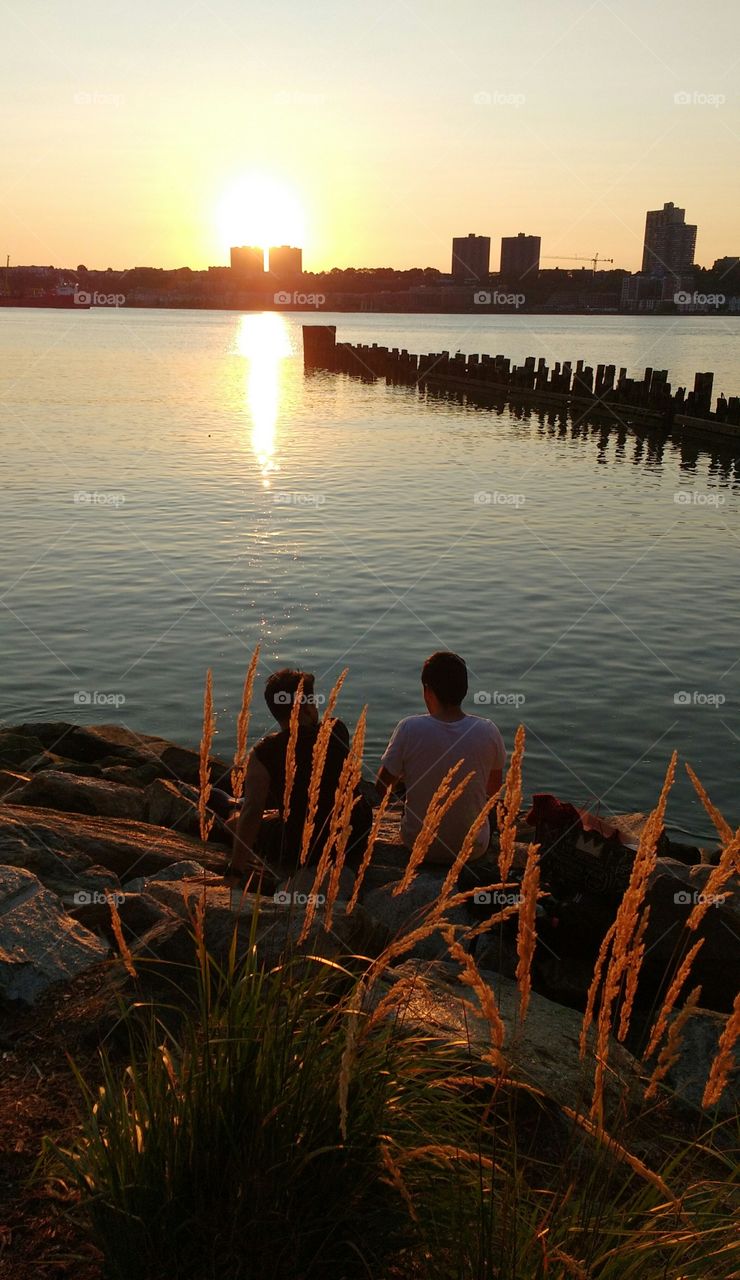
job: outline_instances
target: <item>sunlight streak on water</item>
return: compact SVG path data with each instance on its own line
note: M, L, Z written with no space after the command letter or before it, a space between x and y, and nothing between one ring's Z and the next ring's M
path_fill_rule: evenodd
M280 409L285 357L292 355L292 348L284 318L276 313L242 315L236 337L236 350L245 360L245 405L251 421L251 446L261 474L264 488L270 488L271 476L281 470L277 455L277 426Z

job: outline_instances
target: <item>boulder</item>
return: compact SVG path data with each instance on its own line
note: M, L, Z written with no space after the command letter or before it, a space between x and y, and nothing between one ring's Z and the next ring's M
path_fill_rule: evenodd
M45 752L45 760L41 765L34 763L34 773L38 773L48 769L56 771L57 773L86 778L101 778L104 774L100 766L95 764L61 760Z
M222 872L227 855L226 847L219 851L211 844L206 851L200 842L181 834L129 820L60 813L45 809L34 809L1 804L0 809L0 864L21 867L33 872L46 886L66 895L87 887L86 876L91 868L104 867L122 881L138 876L152 876L171 864L185 860L193 861L216 872Z
M423 925L431 907L438 900L447 869L441 868L437 870L426 869L419 872L407 890L397 896L393 894L394 883L389 883L367 893L363 896L363 904L366 910L383 925L391 937L400 937ZM440 933L436 931L415 944L409 954L424 959L433 959L447 954L447 946ZM477 918L469 905L463 904L447 912L445 918L447 923L468 928L476 924Z
M112 924L111 898L114 902L121 923L123 936L130 947L156 925L176 918L168 908L145 892L120 892L89 894L87 902L72 907L69 914L86 928L102 936L117 950L118 946Z
M0 768L0 798L7 796L15 790L20 788L29 781L29 774L17 772L8 769Z
M3 728L0 732L0 765L6 768L19 769L28 759L43 753L43 745L39 738L30 731L25 732L21 729Z
M516 983L502 975L481 971L481 976L494 993L506 1030L503 1054L509 1068L515 1077L538 1088L558 1103L588 1114L593 1088L593 1064L579 1059L579 1044L582 1015L533 993L524 1023L519 1018L519 991ZM458 1042L467 1059L470 1052L474 1058L491 1046L488 1023L463 1004L467 1000L478 1006L473 990L459 982L460 967L451 963L427 963L412 958L384 975L387 987L403 978L410 986L394 1014L405 1025L446 1042ZM640 1095L640 1072L637 1062L628 1051L612 1039L605 1082L606 1113L617 1113L625 1097L637 1101ZM493 1066L482 1064L483 1075L493 1072Z
M108 947L64 911L57 897L43 886L31 872L0 865L0 996L4 1001L31 1004L52 985L73 978L105 960L108 954Z
M99 778L75 776L55 769L48 769L38 773L21 789L13 793L10 802L14 807L47 808L60 812L93 815L101 817L124 818L136 821L147 821L147 805L140 789L127 787Z
M664 1081L684 1102L700 1110L702 1097L712 1064L717 1053L719 1039L727 1022L727 1016L708 1009L697 1008L686 1022L680 1042L678 1059L670 1069ZM735 1066L724 1092L712 1113L721 1118L736 1116L740 1113L740 1043L736 1043L734 1051ZM647 1066L648 1073L653 1070L655 1064L652 1058Z
M204 876L209 880L215 880L219 881L223 878L221 874L209 871L201 864L192 860L184 860L170 865L160 870L153 877L139 877L126 883L124 887L127 892L141 892L150 879L160 882L188 879L199 879L202 883Z
M118 764L100 766L102 776L112 782L116 782L131 787L145 787L158 778L168 776L167 771L159 760L153 761L137 766Z
M295 947L303 925L305 908L293 904L285 905L271 897L263 897L230 889L220 883L204 883L201 876L190 880L164 881L152 880L147 883L147 893L183 920L192 923L197 909L204 908L205 943L210 953L220 960L226 959L236 930L238 956L254 941L262 962L269 966L277 963ZM345 904L337 902L331 930L323 928L322 911L318 910L304 949L306 953L334 959L352 955L377 956L388 942L388 932L361 906L357 906L351 915L346 915Z
M159 765L166 773L194 785L198 785L199 769L199 755L197 751L178 746L158 736L137 733L121 725L110 724L79 726L66 722L39 722L22 725L7 732L35 737L38 746L25 754L32 755L39 747L62 754L69 760L96 763L103 767L125 764L130 766ZM211 781L215 785L229 774L229 766L214 755L211 760Z
M666 859L659 859L646 896L650 914L645 941L645 958L640 984L640 998L649 1001L664 988L666 975L670 976L690 945L701 937L704 943L696 958L685 991L700 983L702 990L702 1004L723 1013L731 1011L734 991L727 975L737 972L740 961L740 941L737 894L731 894L732 884L725 887L731 896L709 907L697 931L690 936L684 927L698 896L704 891L711 868L702 864L692 867Z
M189 798L183 795L179 789L178 784L169 779L157 779L149 784L144 791L146 820L151 824L170 828L197 837L200 831L200 823L197 805Z

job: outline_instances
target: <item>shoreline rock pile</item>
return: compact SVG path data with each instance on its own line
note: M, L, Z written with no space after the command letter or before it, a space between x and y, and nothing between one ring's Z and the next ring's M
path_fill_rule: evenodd
M14 1011L31 1006L54 986L68 987L81 975L107 969L120 952L110 912L114 901L124 941L134 957L172 964L192 960L192 928L196 901L202 905L205 941L217 956L226 954L236 925L241 946L252 936L266 962L275 962L301 930L301 911L265 897L230 892L220 879L229 850L227 830L218 821L206 846L200 841L197 809L198 753L152 735L138 735L118 725L80 726L63 722L41 722L0 729L0 1019L12 1030ZM558 1073L573 1082L579 1073L576 1027L593 970L594 950L609 922L589 895L577 895L544 921L533 968L532 1012L526 1053L529 1075L544 1084ZM439 873L423 867L409 891L395 898L390 885L400 877L406 856L400 842L399 811L388 810L366 879L361 903L350 916L338 903L330 934L316 917L307 950L327 957L380 954L388 940L416 926L439 891ZM702 983L702 1009L693 1017L680 1059L668 1080L688 1104L697 1106L698 1081L710 1060L733 996L727 983L740 958L740 904L736 893L707 913L694 981ZM669 847L658 862L649 893L650 913L644 991L646 1006L659 992L684 922L710 871L699 850ZM419 978L419 992L407 1015L413 1022L426 1019L449 1035L458 1034L460 987L453 994L442 937L436 933L413 948L398 971L407 979L412 968ZM476 960L501 997L504 1021L516 1032L511 930L505 926L478 941ZM214 756L210 762L211 784L228 789L228 765ZM454 923L463 927L481 919L473 906L458 908ZM725 1112L738 1105L737 1084L723 1095ZM620 1048L628 1074L639 1069L632 1055Z

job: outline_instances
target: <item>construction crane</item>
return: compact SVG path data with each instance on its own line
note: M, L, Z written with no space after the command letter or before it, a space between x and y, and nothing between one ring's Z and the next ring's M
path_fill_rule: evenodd
M593 273L595 276L599 263L613 263L614 259L600 257L598 252L592 257L571 256L563 257L557 257L550 255L546 255L548 260L567 261L572 261L591 262Z

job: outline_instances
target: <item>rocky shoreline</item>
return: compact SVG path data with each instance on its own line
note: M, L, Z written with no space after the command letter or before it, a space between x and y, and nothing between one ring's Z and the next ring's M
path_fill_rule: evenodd
M32 1024L34 1010L50 1001L89 1001L91 987L100 998L91 1040L120 1020L120 994L134 988L112 917L111 898L115 904L125 951L151 983L192 960L192 918L196 902L205 903L204 938L216 957L226 953L236 924L242 946L251 935L267 963L277 959L300 932L302 913L268 897L237 897L221 883L229 834L218 821L206 846L200 841L197 804L198 753L155 736L137 735L117 725L88 726L46 721L0 729L0 1045L10 1060ZM542 921L534 962L531 1012L523 1027L517 1024L514 973L516 960L507 926L479 938L475 960L497 996L512 1044L512 1061L523 1077L568 1106L579 1103L583 1074L576 1044L597 947L608 923L593 900L575 894ZM339 903L329 932L316 919L307 944L312 954L376 956L400 932L413 928L439 893L440 873L423 869L408 892L397 898L391 893L406 859L399 836L399 810L388 810L358 908L349 913ZM702 1006L690 1019L681 1055L667 1079L684 1105L695 1109L734 994L728 986L739 965L740 917L736 879L730 896L706 913L695 977L702 985ZM666 843L649 890L650 920L637 1012L654 1008L684 921L711 870L713 851ZM441 937L434 933L412 948L398 972L416 977L416 994L405 1015L450 1037L461 1033L461 995ZM626 1047L615 1045L612 1060L623 1085L641 1076L638 1035ZM455 909L452 922L463 931L482 917L472 903ZM723 1096L719 1114L731 1114L740 1100L737 1078ZM214 756L210 762L211 782L228 786L228 765ZM634 836L644 817L630 814L618 821ZM532 834L522 822L520 852Z

